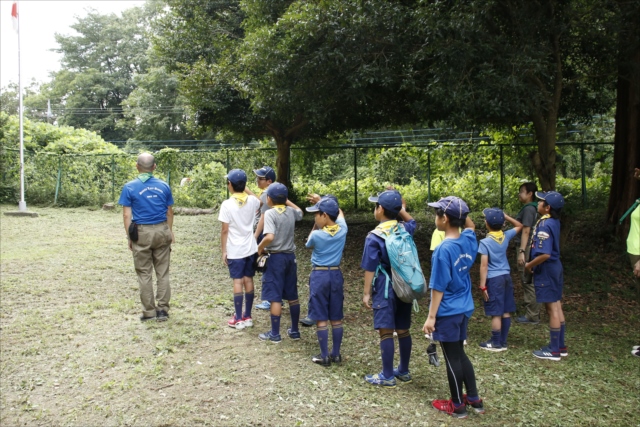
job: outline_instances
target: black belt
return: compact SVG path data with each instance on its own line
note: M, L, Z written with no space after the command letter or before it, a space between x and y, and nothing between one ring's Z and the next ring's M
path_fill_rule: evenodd
M340 266L315 266L311 268L313 269L311 270L340 270Z

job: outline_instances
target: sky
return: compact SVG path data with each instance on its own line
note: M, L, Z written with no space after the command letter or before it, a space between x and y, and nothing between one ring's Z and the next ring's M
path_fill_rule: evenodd
M28 86L33 78L41 82L50 80L49 73L60 69L60 55L49 50L58 47L53 34L57 33L71 35L77 33L69 27L76 22L76 17L85 17L88 9L94 9L99 13L104 14L115 13L119 15L125 9L143 5L145 1L123 0L118 1L110 0L72 1L50 0L45 1L31 0L23 0L19 2L20 40L20 50L22 78L23 87ZM0 87L4 87L11 82L18 83L18 34L14 31L11 16L11 8L14 0L0 0Z

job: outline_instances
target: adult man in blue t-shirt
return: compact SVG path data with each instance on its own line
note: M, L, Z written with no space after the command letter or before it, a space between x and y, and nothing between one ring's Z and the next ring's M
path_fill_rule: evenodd
M173 213L172 206L174 202L169 184L152 176L156 166L153 155L144 152L138 156L136 167L139 173L137 178L125 184L118 203L123 206L123 214L124 226L129 238L128 242L129 248L133 252L134 266L138 277L143 314L140 318L142 322L153 319L159 321L166 321L168 317L170 295L169 270L171 245L175 240L172 229L173 221ZM130 226L133 221L137 225L137 240L133 240L129 234ZM155 268L157 283L157 291L155 297L153 291L153 272Z

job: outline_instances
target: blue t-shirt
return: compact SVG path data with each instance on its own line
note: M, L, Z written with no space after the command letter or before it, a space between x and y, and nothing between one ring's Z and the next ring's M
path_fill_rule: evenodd
M539 255L544 254L549 254L550 256L549 261L556 261L560 259L560 222L558 219L550 218L546 218L538 221L535 227L531 245L531 259L533 259Z
M432 290L436 290L444 293L436 317L450 316L463 313L470 317L474 309L474 305L471 290L470 269L475 259L478 248L475 232L470 229L464 229L458 239L446 239L437 247L432 256L432 266L429 286Z
M337 233L333 236L322 230L316 230L310 233L306 246L308 248L313 248L311 260L313 266L336 266L340 265L341 260L348 230L346 222L344 218L337 218L336 223L340 228Z
M133 221L140 224L157 224L167 220L167 213L168 207L173 205L174 203L170 187L163 181L153 177L144 182L137 178L125 184L118 202L121 206L131 207L132 211Z
M517 234L515 229L511 229L504 232L504 239L502 243L499 243L490 237L486 237L480 241L478 249L478 254L484 255L488 255L488 271L487 278L491 278L510 273L510 268L507 256L507 251L510 240Z

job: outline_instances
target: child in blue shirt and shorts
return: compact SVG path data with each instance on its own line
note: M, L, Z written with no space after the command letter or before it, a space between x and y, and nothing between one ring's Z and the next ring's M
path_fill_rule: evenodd
M500 208L488 208L483 211L486 226L489 231L487 237L479 241L478 253L481 257L480 276L480 289L483 294L485 315L492 317L491 325L492 333L491 339L479 344L482 349L490 351L499 352L507 350L507 339L511 323L511 313L516 311L514 291L507 254L509 243L522 229L522 224L504 213ZM506 220L513 224L514 228L503 232L502 228Z
M271 330L258 335L260 340L277 343L281 342L280 323L283 298L288 301L291 318L291 327L286 331L290 339L297 340L301 339L298 327L300 312L297 284L297 269L294 239L295 222L300 221L303 216L303 211L289 200L287 187L280 183L272 183L267 190L267 204L271 208L264 213L264 223L263 238L258 247L258 254L261 255L266 252L270 254L267 264L262 276L262 300L270 301Z
M316 332L320 348L320 354L312 357L312 361L325 367L329 367L332 363L340 364L342 360L340 350L343 334L343 329L342 325L344 293L343 288L344 281L340 266L347 233L347 224L337 202L332 198L324 197L313 206L305 209L309 212L314 213L316 229L312 230L309 235L306 244L306 248L313 248L311 259L312 267L310 278L309 317L315 320L317 328ZM332 350L330 354L328 348L328 321L332 327Z
M531 261L525 264L526 270L533 273L533 281L535 289L537 302L545 304L549 316L550 328L550 343L540 349L533 352L534 356L541 359L560 361L561 357L568 356L568 351L565 342L565 321L561 301L563 289L563 269L560 259L560 214L565 202L563 196L555 191L535 193L538 200L538 211L542 216L534 228L531 249Z
M483 403L478 394L473 366L464 350L464 341L467 337L467 326L474 309L474 304L471 292L470 270L473 264L478 247L474 230L474 224L468 216L469 209L466 203L458 197L448 196L428 205L436 209L435 224L438 230L445 231L445 239L435 250L432 255L432 268L429 286L431 290L431 300L428 317L423 327L424 332L431 335L433 339L440 342L447 368L447 375L452 399L431 401L434 408L457 418L468 418L466 406L470 405L477 413L484 413ZM459 227L465 227L463 231L459 232ZM463 395L463 385L467 392Z
M387 253L385 239L373 233L369 233L366 237L362 259L361 268L365 270L363 301L365 307L373 310L374 328L379 331L382 362L382 372L365 376L365 381L373 385L390 388L396 387L396 379L406 383L412 382L412 378L409 371L409 364L412 346L410 330L412 304L403 302L397 298L390 283L386 279L392 275L390 261ZM399 192L391 189L369 198L370 202L376 203L374 214L375 219L381 223L375 229L388 234L392 228L399 224L397 219L401 220L400 224L412 236L416 228L416 221L406 212L404 202ZM394 345L393 334L394 330L397 334L400 357L400 362L396 370L393 365L394 355ZM385 269L386 275L380 270Z

